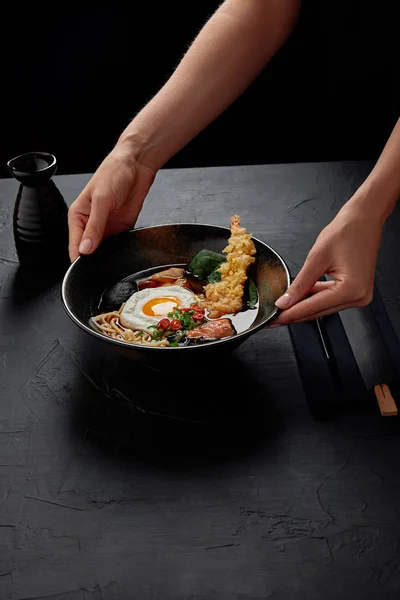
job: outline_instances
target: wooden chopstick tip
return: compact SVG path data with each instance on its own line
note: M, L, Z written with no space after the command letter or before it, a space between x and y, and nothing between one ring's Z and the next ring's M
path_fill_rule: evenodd
M387 384L376 384L374 390L380 411L382 416L398 416L398 409L389 387Z

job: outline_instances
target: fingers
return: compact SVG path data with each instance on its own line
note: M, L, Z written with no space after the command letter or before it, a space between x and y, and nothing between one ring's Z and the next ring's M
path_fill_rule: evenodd
M110 194L105 195L94 192L92 198L89 191L84 190L74 203L71 206L68 213L69 237L69 254L72 262L81 254L90 254L97 248L103 236L108 218L113 204L110 200Z
M275 304L278 308L285 309L285 311L307 296L310 291L316 284L321 277L325 272L328 265L326 265L321 253L315 252L310 252L305 262L303 267L294 281L285 294L278 299Z
M327 288L331 287L336 284L336 280L329 280L325 281L318 281L311 289L309 293L311 294L315 294Z
M81 241L85 226L85 222L82 215L78 213L73 203L68 213L69 241L69 256L72 263L79 255L79 246Z
M356 305L354 301L343 292L343 286L340 282L334 281L330 282L319 282L312 288L317 292L307 298L302 300L292 307L284 311L275 322L276 324L285 325L298 322L315 319Z
M321 312L313 315L308 318L301 319L298 321L294 321L289 324L292 324L304 322L311 321L324 317L325 317L344 310L357 306L356 303L348 303L333 307Z
M102 240L111 208L111 204L109 196L105 196L94 193L92 198L89 217L85 228L82 234L80 243L79 244L79 254L91 254L98 246Z

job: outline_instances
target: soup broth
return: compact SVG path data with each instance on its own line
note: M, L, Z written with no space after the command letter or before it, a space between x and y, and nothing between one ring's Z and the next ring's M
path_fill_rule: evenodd
M250 236L240 224L240 217L234 216L231 220L231 236L226 247L223 251L226 255L203 249L195 255L188 265L177 264L155 267L129 276L107 288L102 294L98 307L98 313L91 318L91 324L98 331L116 340L136 344L163 347L178 347L192 344L209 343L228 338L248 330L256 319L259 307L258 290L251 276L251 266L255 260L255 248Z
M103 315L113 315L108 318L95 322L96 316L92 320L92 326L96 329L117 339L134 343L140 343L144 341L151 342L150 337L140 332L137 336L128 335L132 330L122 324L120 314L121 308L133 293L146 289L153 290L167 287L166 283L158 284L151 279L152 276L174 268L183 269L183 278L186 284L185 288L197 296L200 289L203 289L207 282L196 277L187 269L187 265L176 264L153 268L130 275L103 292L98 305L98 314ZM254 306L248 307L249 301L245 290L243 301L243 309L236 314L225 314L223 318L229 320L232 327L232 336L243 332L251 327L257 317L259 305L258 299ZM211 342L228 336L218 338L214 337L206 337L190 338L185 335L178 341L178 346ZM209 319L207 309L205 309L204 318L204 323L214 323L223 319ZM148 282L153 282L147 287L140 287ZM176 283L176 279L171 278L171 284ZM110 335L112 330L116 335ZM102 323L105 327L99 327ZM183 286L182 280L179 285Z

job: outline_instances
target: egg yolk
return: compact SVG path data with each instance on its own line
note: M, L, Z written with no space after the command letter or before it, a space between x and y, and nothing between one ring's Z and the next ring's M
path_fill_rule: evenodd
M177 298L173 297L158 297L150 300L143 306L142 311L145 315L153 317L166 316L175 308L180 306L180 302Z

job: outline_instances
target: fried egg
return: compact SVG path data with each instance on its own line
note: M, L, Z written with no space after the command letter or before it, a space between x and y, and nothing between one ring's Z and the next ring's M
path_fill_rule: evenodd
M198 302L197 296L187 289L177 285L173 285L156 288L147 288L135 293L128 299L123 308L120 315L120 321L123 326L130 329L144 331L151 334L154 330L148 328L152 326L157 325L160 320L165 317L176 308L188 308L193 304Z

